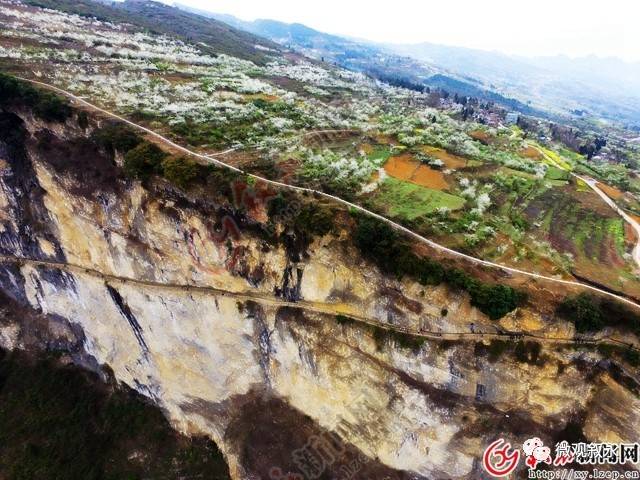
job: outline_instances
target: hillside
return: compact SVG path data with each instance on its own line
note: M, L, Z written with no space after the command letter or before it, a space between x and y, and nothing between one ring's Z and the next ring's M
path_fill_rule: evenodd
M246 172L339 196L387 218L449 249L509 267L565 279L579 279L629 297L640 298L640 286L632 253L634 242L632 224L599 197L603 190L629 215L639 215L637 166L640 152L624 131L582 131L527 117L508 127L505 110L472 97L418 92L381 83L359 74L296 57L274 54L268 64L260 65L230 55L207 55L205 46L186 43L178 37L139 32L132 27L51 13L37 15L32 22L11 23L11 18L26 18L23 7L2 10L8 29L0 54L7 70L23 75L39 74L39 78L135 121L203 155L224 151L225 162ZM158 168L136 166L133 171L143 179ZM13 39L28 36L32 45L16 44Z
M496 52L491 52L425 43L413 45L386 45L388 50L397 54L410 56L459 74L465 74L492 85L502 94L529 102L551 111L578 112L583 115L600 117L625 123L631 126L640 127L640 64L627 63L620 60L592 57L572 59L564 56L531 58L510 56Z
M364 73L373 77L392 84L420 90L431 87L444 89L460 95L471 95L486 101L492 101L509 108L528 114L543 116L548 114L515 99L500 94L468 75L452 74L446 66L414 59L406 55L398 55L386 49L369 42L357 41L321 32L300 24L289 24L272 20L261 19L251 22L243 21L229 15L213 13L176 3L179 8L211 18L215 18L230 25L269 39L285 47L292 49L312 58L329 62L351 70Z
M639 66L609 59L587 58L571 60L563 57L547 58L519 58L500 53L427 43L408 45L379 44L364 40L354 40L321 32L300 24L289 24L272 20L243 21L229 15L212 13L176 3L179 8L222 21L235 27L264 37L318 59L323 58L350 69L367 73L388 81L395 81L445 89L460 95L470 95L505 106L523 113L554 118L591 116L621 122L631 127L640 127L640 101Z
M515 112L475 96L389 83L335 64L272 48L253 60L203 42L189 41L178 24L151 30L154 22L130 11L166 8L146 3L105 6L106 18L49 9L11 0L0 0L0 417L6 441L0 441L0 478L19 478L12 468L30 480L51 480L47 467L70 478L121 479L230 477L234 480L326 478L414 480L484 478L483 451L498 437L516 446L535 435L546 442L638 442L640 429L640 146L635 133L616 125L569 125ZM514 476L527 477L527 466L521 461Z
M180 10L162 3L149 0L128 0L121 2L82 0L30 0L26 3L37 6L58 9L65 12L94 17L104 21L117 22L124 22L154 33L174 35L186 41L198 44L204 44L204 50L208 53L221 53L260 63L267 62L269 50L280 51L279 46L268 40L231 27L224 23Z
M383 252L397 260L400 256L389 251L399 239L385 237L384 228L327 203L279 191L290 205L299 204L302 211L291 225L279 208L254 201L267 186L257 181L249 198L233 209L234 178L209 165L186 179L170 167L186 161L163 162L161 173L136 181L129 163L144 141L124 126L87 110L66 110L64 122L15 99L2 107L0 143L3 158L2 201L7 207L0 253L1 325L2 348L51 349L59 355L71 355L87 369L108 368L116 378L161 407L173 425L186 435L211 437L224 453L232 479L264 478L277 473L338 475L350 467L354 478L429 479L437 476L467 480L483 475L475 459L497 434L523 441L533 431L544 439L598 440L612 436L634 442L640 423L637 402L638 382L628 371L638 366L638 354L608 337L586 336L576 341L574 324L553 313L553 303L574 291L516 276L509 279L477 269L474 274L502 287L476 299L472 290L483 286L459 271L428 279L386 273ZM495 321L480 310L483 296L493 299L507 292L505 281L539 293ZM205 450L197 445L185 454L189 471L213 473ZM310 465L300 459L312 441L332 450L332 460ZM165 449L156 458L177 476L186 474ZM107 452L101 451L92 465L96 478L105 478ZM615 309L606 313L624 317L623 328L640 324L632 312ZM14 412L22 425L39 417L24 410ZM74 443L55 444L64 457L85 451L70 451ZM20 363L21 378L32 384L34 375ZM12 376L9 391L25 394ZM26 433L18 429L11 438L24 443ZM34 187L28 200L19 194L26 185ZM424 272L433 276L439 269L429 262ZM133 460L154 447L147 441ZM466 331L472 325L470 339L452 332ZM45 470L29 478L50 479ZM224 466L215 465L224 479ZM74 396L88 395L74 388ZM553 400L544 394L552 387Z

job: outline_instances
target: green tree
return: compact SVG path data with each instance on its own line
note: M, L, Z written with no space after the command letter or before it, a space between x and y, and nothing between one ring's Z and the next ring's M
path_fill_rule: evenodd
M133 178L144 180L148 179L152 175L162 173L162 161L166 158L167 154L155 145L145 141L126 153L124 160L124 170L126 175Z
M172 183L186 190L198 177L199 173L199 165L191 159L184 157L177 157L173 156L164 159L162 162L162 173L164 177Z
M132 129L125 125L120 123L110 123L94 131L91 138L104 148L110 150L116 150L125 154L130 150L136 147L142 142L142 138L137 135Z
M64 122L71 114L72 110L66 99L45 90L36 88L27 82L18 79L9 75L0 73L0 105L25 105L32 108L34 114L40 118L47 121Z
M566 298L559 306L557 312L560 316L574 323L577 331L581 333L600 330L604 325L604 318L600 307L588 293L580 293L579 295Z
M489 316L493 321L501 318L508 313L514 310L522 300L522 294L511 287L497 284L493 285L483 284L474 280L469 290L472 305L477 307L484 313Z
M333 221L334 213L330 208L321 206L314 204L306 204L301 209L295 219L295 225L298 230L321 236L325 235L332 231L334 226Z

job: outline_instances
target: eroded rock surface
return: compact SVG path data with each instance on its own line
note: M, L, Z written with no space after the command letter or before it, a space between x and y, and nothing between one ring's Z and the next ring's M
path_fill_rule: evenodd
M468 297L443 285L434 288L386 277L357 255L346 234L316 238L296 252L291 242L270 241L260 234L261 224L253 216L200 191L187 195L158 180L144 185L125 179L113 155L98 148L70 122L58 129L36 122L28 114L0 113L0 206L0 255L55 262L50 265L6 259L0 262L1 321L0 342L4 348L66 350L86 368L110 367L115 377L155 401L182 433L210 435L225 453L234 478L265 478L289 471L319 478L481 478L478 460L489 441L502 435L517 443L534 434L551 442L573 421L590 441L639 441L640 403L630 387L593 351L545 345L535 359L522 361L509 349L494 358L481 343L427 341L417 348L408 347L360 322L336 322L337 314L435 332L495 331L497 325L469 304ZM530 304L502 320L501 326L511 330L571 334L571 326L541 314ZM304 457L306 445L320 445L327 450L319 464ZM220 238L219 233L230 215L242 234Z

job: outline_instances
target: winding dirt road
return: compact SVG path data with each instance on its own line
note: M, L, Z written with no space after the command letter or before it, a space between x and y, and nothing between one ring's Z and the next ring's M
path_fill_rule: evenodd
M212 156L198 153L178 144L158 133L141 125L135 123L117 114L95 105L67 91L43 82L21 77L16 77L56 92L88 108L120 121L132 127L149 135L163 143L185 154L233 171L254 179L277 187L320 196L329 199L384 222L397 231L405 234L416 240L451 256L464 259L474 264L528 277L553 283L576 287L610 297L640 310L639 304L623 296L581 282L561 279L519 269L477 258L441 245L416 233L409 229L383 216L369 210L361 206L324 192L303 187L287 184L272 180L244 171L232 165L226 163Z
M571 172L573 176L583 181L613 209L628 223L629 223L636 233L637 238L635 247L633 248L632 255L635 262L640 269L640 224L615 203L608 195L597 187L598 181L594 179L580 176Z
M538 148L532 145L529 145L534 148L556 167L568 173L575 178L581 180L599 196L603 199L603 201L615 211L633 228L636 233L637 239L636 244L632 252L632 256L635 263L640 269L640 223L638 222L621 208L604 192L597 186L599 182L593 178L581 176L571 171L564 166L555 161L554 159Z
M394 332L436 341L465 341L498 340L514 341L528 339L551 345L612 345L640 351L639 347L608 336L598 337L568 337L540 335L526 332L504 332L500 331L490 332L477 331L451 332L432 331L424 329L412 329L383 322L349 312L339 311L334 304L301 300L293 302L264 293L254 291L244 292L230 291L214 287L183 284L169 284L107 274L94 269L75 264L25 258L13 256L0 255L0 264L8 263L20 266L42 267L58 269L76 275L88 275L100 278L106 284L118 283L124 285L130 284L167 291L186 293L196 293L230 297L243 301L253 301L270 306L295 308L315 313L334 316L338 314L348 317L355 322Z

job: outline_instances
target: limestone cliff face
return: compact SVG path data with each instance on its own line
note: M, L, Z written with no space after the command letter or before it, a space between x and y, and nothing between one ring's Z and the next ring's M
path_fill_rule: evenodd
M26 113L0 113L0 254L45 262L19 262L6 258L0 262L0 288L4 308L0 332L0 343L6 347L65 349L89 367L108 366L116 377L158 403L181 432L209 434L225 452L234 478L269 478L278 474L274 467L316 478L481 478L478 460L490 440L501 435L516 443L533 434L550 441L561 435L568 423L577 424L591 441L640 441L640 401L594 352L543 345L539 359L518 362L510 352L493 359L476 341L428 342L413 350L392 339L381 339L365 323L336 321L336 313L428 331L456 332L495 331L495 324L470 305L467 297L444 286L426 288L418 284L386 278L358 256L346 233L316 239L295 251L295 232L283 227L293 241L269 241L259 234L259 217L199 193L187 195L157 180L146 187L123 179L117 158L93 144L72 119L67 125L43 125ZM501 322L506 328L566 333L570 327L524 307ZM300 447L330 433L334 449L311 476L301 468ZM241 234L225 235L225 223L230 217Z

